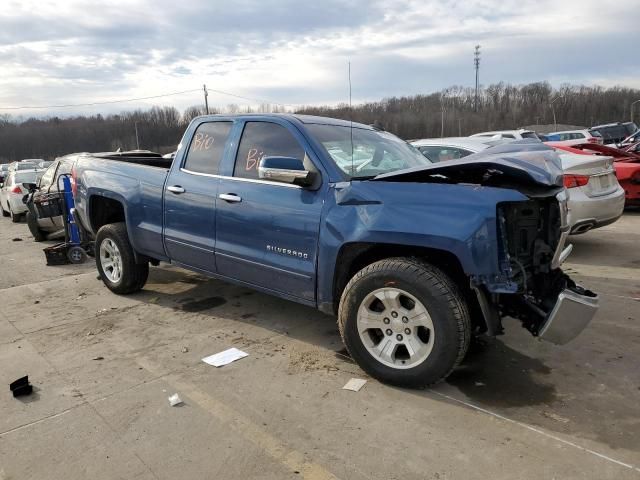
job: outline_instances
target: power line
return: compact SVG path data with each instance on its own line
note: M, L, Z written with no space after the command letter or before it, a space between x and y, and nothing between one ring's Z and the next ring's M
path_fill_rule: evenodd
M201 88L181 91L171 92L152 96L124 99L96 102L73 104L26 106L0 107L0 110L18 110L39 109L62 108L82 107L121 103L153 99L184 94L187 93L200 92ZM208 92L214 92L220 94L253 102L292 107L298 106L293 104L287 104L263 99L248 97L220 90L213 89L206 87L205 94L205 101Z
M29 106L7 107L0 107L0 110L13 110L36 109L61 108L75 107L92 106L99 105L120 103L151 99L172 96L178 95L186 93L199 92L201 89L191 89L193 90L188 90L176 92L172 92L158 95L143 97L107 101L76 104L51 105L43 106Z
M220 90L212 89L207 86L207 92L213 92L245 100L253 102L270 104L284 106L295 107L299 105L295 104L289 104L262 99L243 96Z

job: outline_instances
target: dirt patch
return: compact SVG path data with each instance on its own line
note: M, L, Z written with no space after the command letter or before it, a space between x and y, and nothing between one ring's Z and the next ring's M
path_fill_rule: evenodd
M328 355L325 351L317 349L309 350L304 350L292 349L289 354L289 362L288 373L298 373L316 371L338 371L340 369L335 359Z

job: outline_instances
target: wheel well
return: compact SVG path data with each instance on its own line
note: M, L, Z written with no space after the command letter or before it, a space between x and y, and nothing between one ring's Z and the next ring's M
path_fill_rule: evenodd
M421 259L440 269L454 281L467 301L474 325L477 319L484 325L484 321L477 297L470 287L469 279L457 257L450 252L433 248L391 244L350 243L342 247L338 255L334 277L333 301L335 313L337 311L342 292L351 278L359 271L368 265L380 260L393 257L412 257Z
M111 223L124 222L125 218L124 208L122 204L118 201L110 198L98 196L94 196L90 198L89 207L90 218L89 219L92 231L95 233L103 226Z

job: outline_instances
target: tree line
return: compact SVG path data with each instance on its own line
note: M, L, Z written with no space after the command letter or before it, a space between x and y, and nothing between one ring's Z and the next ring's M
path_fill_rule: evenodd
M482 88L476 101L474 88L454 86L431 94L387 98L377 102L369 102L356 105L340 104L336 106L306 106L298 109L297 113L336 117L379 126L406 139L447 136L465 136L481 131L518 128L524 126L553 124L554 109L557 123L588 127L596 124L627 120L631 117L630 105L640 98L640 90L632 88L564 85L554 90L546 81L517 86L501 83ZM164 153L175 149L188 123L195 117L204 113L204 107L194 105L181 113L174 107L165 106L106 115L17 119L7 115L0 116L0 164L29 157L50 159L72 152L95 152L134 149L138 147ZM232 104L211 113L284 112L284 107L266 104L254 107ZM640 119L640 104L636 104L636 118Z
M479 93L476 105L474 88L454 86L432 94L388 98L378 102L370 102L349 107L348 103L335 106L308 107L301 109L300 113L341 118L367 124L375 124L405 139L457 136L467 136L478 132L534 126L541 134L553 131L553 117L554 109L557 124L587 127L605 123L629 120L631 103L640 98L640 90L621 87L604 88L596 86L583 86L563 85L555 90L547 81L518 86L500 83L483 88ZM640 120L640 103L635 105L636 119Z

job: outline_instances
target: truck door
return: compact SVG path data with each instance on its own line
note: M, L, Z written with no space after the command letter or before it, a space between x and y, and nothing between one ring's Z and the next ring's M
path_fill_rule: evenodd
M283 156L305 159L305 150L298 138L282 124L265 121L250 121L245 124L236 154L232 176L223 177L220 181L216 209L216 262L219 274L276 292L309 301L315 301L315 271L320 220L323 203L320 191L283 183L258 179L258 163L263 156Z
M219 179L217 177L219 166L224 154L227 139L234 123L229 121L213 121L200 124L194 132L185 155L181 159L175 158L181 164L172 168L165 185L164 200L164 238L165 250L173 262L181 264L208 272L216 272L214 255L215 241L215 215L216 197Z

